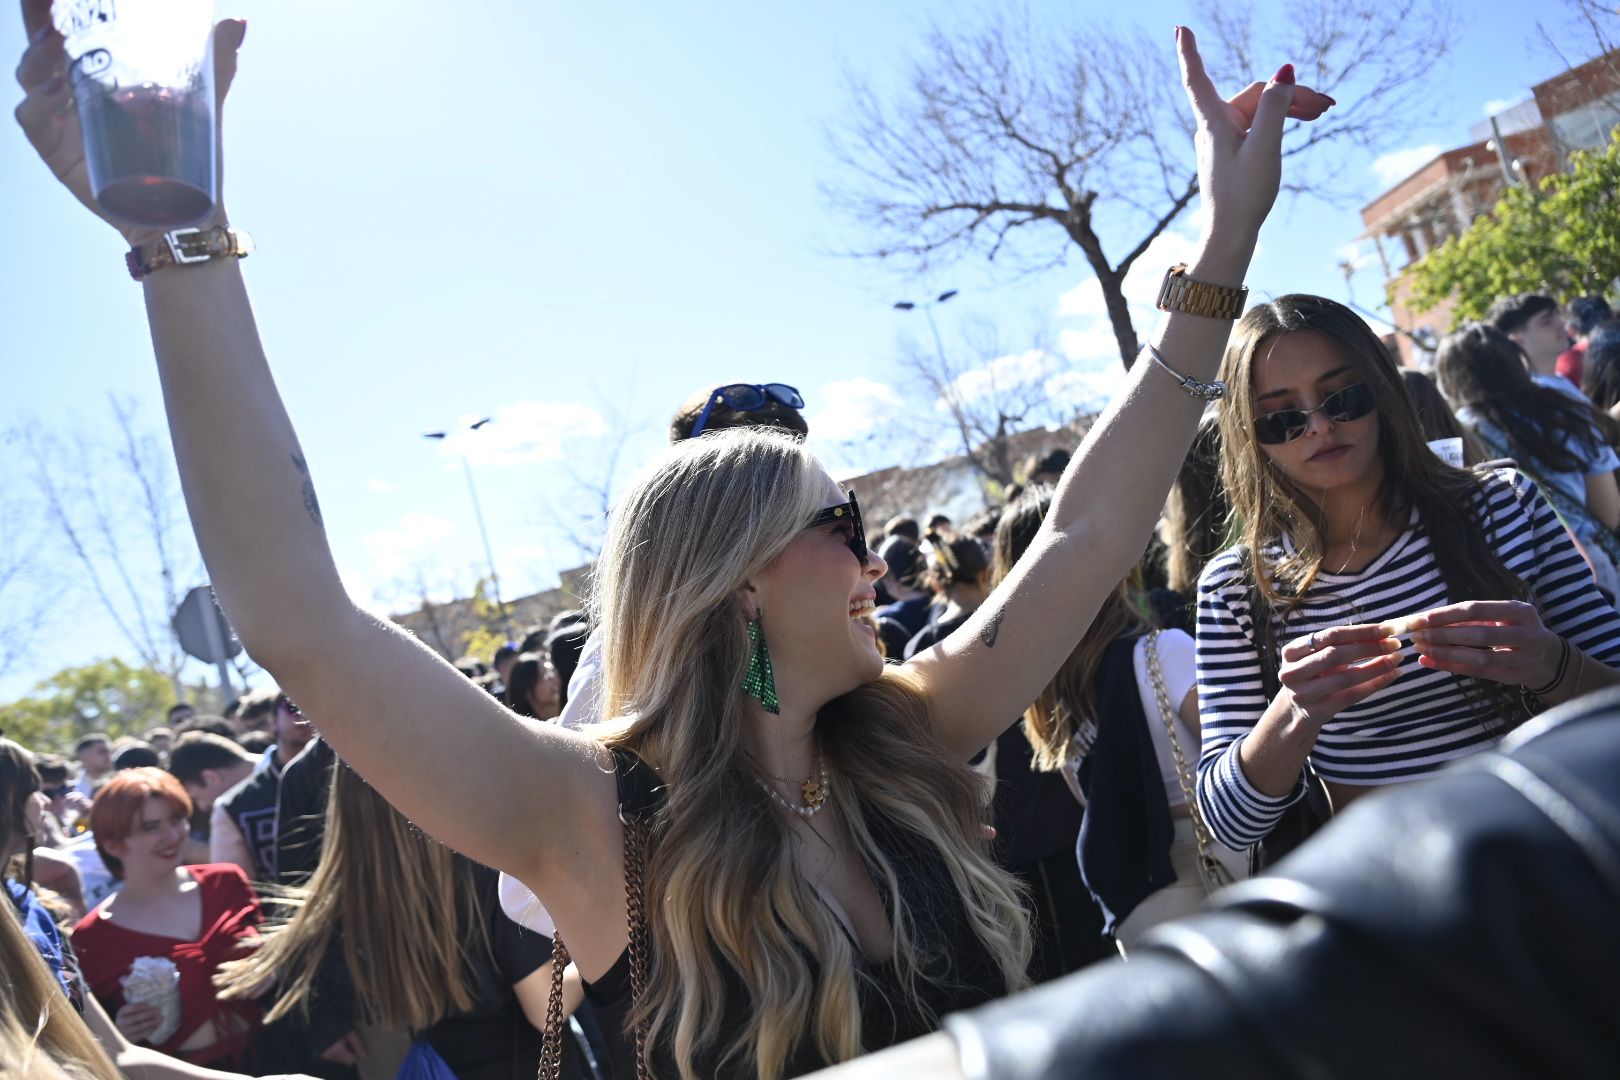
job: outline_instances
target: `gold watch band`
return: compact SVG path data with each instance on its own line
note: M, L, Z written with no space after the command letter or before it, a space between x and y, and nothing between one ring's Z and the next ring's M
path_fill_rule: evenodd
M125 256L130 275L137 281L168 266L193 265L224 257L244 258L255 250L254 242L247 232L221 225L203 229L193 228L170 231L155 241L134 248Z
M1187 264L1181 263L1170 268L1166 273L1155 305L1162 311L1176 311L1218 319L1235 320L1243 314L1248 289L1241 287L1222 286L1186 277Z

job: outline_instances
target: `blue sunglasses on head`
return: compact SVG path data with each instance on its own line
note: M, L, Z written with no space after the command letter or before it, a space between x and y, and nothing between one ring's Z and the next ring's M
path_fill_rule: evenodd
M696 419L691 434L694 439L702 433L715 405L723 404L738 412L749 412L763 409L771 400L795 410L804 408L805 402L797 389L785 384L773 383L769 384L731 384L717 388L710 393L703 409Z

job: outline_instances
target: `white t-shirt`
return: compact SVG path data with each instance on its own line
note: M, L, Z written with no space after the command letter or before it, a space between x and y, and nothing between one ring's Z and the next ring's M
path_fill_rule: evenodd
M120 889L122 883L114 878L105 865L90 833L86 833L60 848L61 853L71 859L78 869L82 884L82 892L87 911Z
M1188 768L1195 776L1198 759L1198 730L1187 726L1179 712L1182 703L1196 684L1196 649L1194 639L1181 630L1169 629L1160 632L1157 641L1161 669L1183 754ZM1169 805L1173 807L1184 806L1186 802L1178 776L1174 757L1161 715L1147 660L1147 636L1137 642L1133 655L1134 673Z

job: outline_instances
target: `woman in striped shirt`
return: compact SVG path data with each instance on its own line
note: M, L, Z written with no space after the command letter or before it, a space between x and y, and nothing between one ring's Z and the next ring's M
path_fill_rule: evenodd
M1620 614L1602 597L1570 536L1531 482L1510 468L1479 473L1451 468L1427 449L1397 367L1378 337L1348 308L1317 296L1291 295L1251 310L1235 327L1221 375L1232 389L1220 412L1223 475L1244 542L1211 561L1199 583L1197 662L1203 733L1197 796L1216 838L1236 849L1264 839L1286 809L1303 795L1306 762L1313 764L1337 808L1372 787L1417 778L1493 743L1537 709L1620 680Z

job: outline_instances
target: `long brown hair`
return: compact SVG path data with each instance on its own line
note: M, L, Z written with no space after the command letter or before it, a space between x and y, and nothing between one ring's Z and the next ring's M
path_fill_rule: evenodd
M1426 532L1450 602L1485 599L1534 600L1527 586L1505 566L1480 524L1480 481L1474 473L1447 465L1428 448L1410 396L1387 348L1355 312L1327 298L1295 293L1250 309L1235 327L1224 357L1221 377L1232 390L1221 402L1222 473L1235 517L1242 522L1254 595L1266 612L1255 612L1255 629L1264 653L1261 663L1276 666L1272 613L1285 625L1322 570L1326 524L1321 507L1269 461L1255 436L1254 360L1280 335L1311 331L1332 342L1373 396L1385 480L1378 498L1388 521L1400 521L1414 511ZM1498 683L1463 678L1464 691L1510 728L1527 716L1519 696ZM1296 551L1263 568L1256 567L1260 553L1287 534Z
M1051 681L1024 714L1023 729L1034 752L1032 766L1038 771L1057 771L1069 765L1074 756L1073 736L1085 722L1098 720L1095 680L1105 649L1118 638L1151 628L1141 611L1138 594L1127 577L1105 600L1079 643ZM1031 486L1003 511L997 530L992 568L993 583L999 585L1030 546L1050 507L1053 489L1045 485Z
M1165 510L1165 538L1167 582L1170 589L1185 594L1192 592L1205 565L1228 546L1230 508L1220 476L1219 427L1213 414L1207 414L1201 421L1188 454L1184 460L1168 498Z
M251 956L224 964L215 979L222 998L254 996L269 982L278 982L282 992L265 1017L267 1023L298 1009L307 1013L318 967L334 936L340 933L345 963L366 1018L386 1030L421 1031L449 1015L470 1011L476 1005L468 960L474 950L490 951L487 919L478 916L469 863L421 832L348 767L338 763L333 772L324 844L318 866L305 888L288 890L291 919L266 927Z
M756 429L720 432L672 446L646 468L616 509L593 587L594 620L603 635L604 722L590 731L606 745L630 750L657 766L669 796L653 824L644 882L652 957L638 1015L650 1021L649 1047L668 1046L682 1078L692 1078L700 1054L752 1066L759 1077L776 1077L800 1040L834 1063L863 1052L856 951L843 926L818 898L795 862L796 832L758 783L742 737L748 715L742 687L750 653L746 619L735 593L782 552L825 502L824 472L796 439ZM831 777L829 799L862 861L891 901L895 969L913 999L925 956L896 864L874 838L873 825L882 818L944 864L975 936L997 963L1007 989L1021 987L1030 947L1028 924L1015 883L991 861L981 830L986 798L980 780L942 745L929 720L929 703L905 668L887 667L879 678L822 707L815 733ZM750 993L746 1022L735 1030L725 1029L728 965Z

